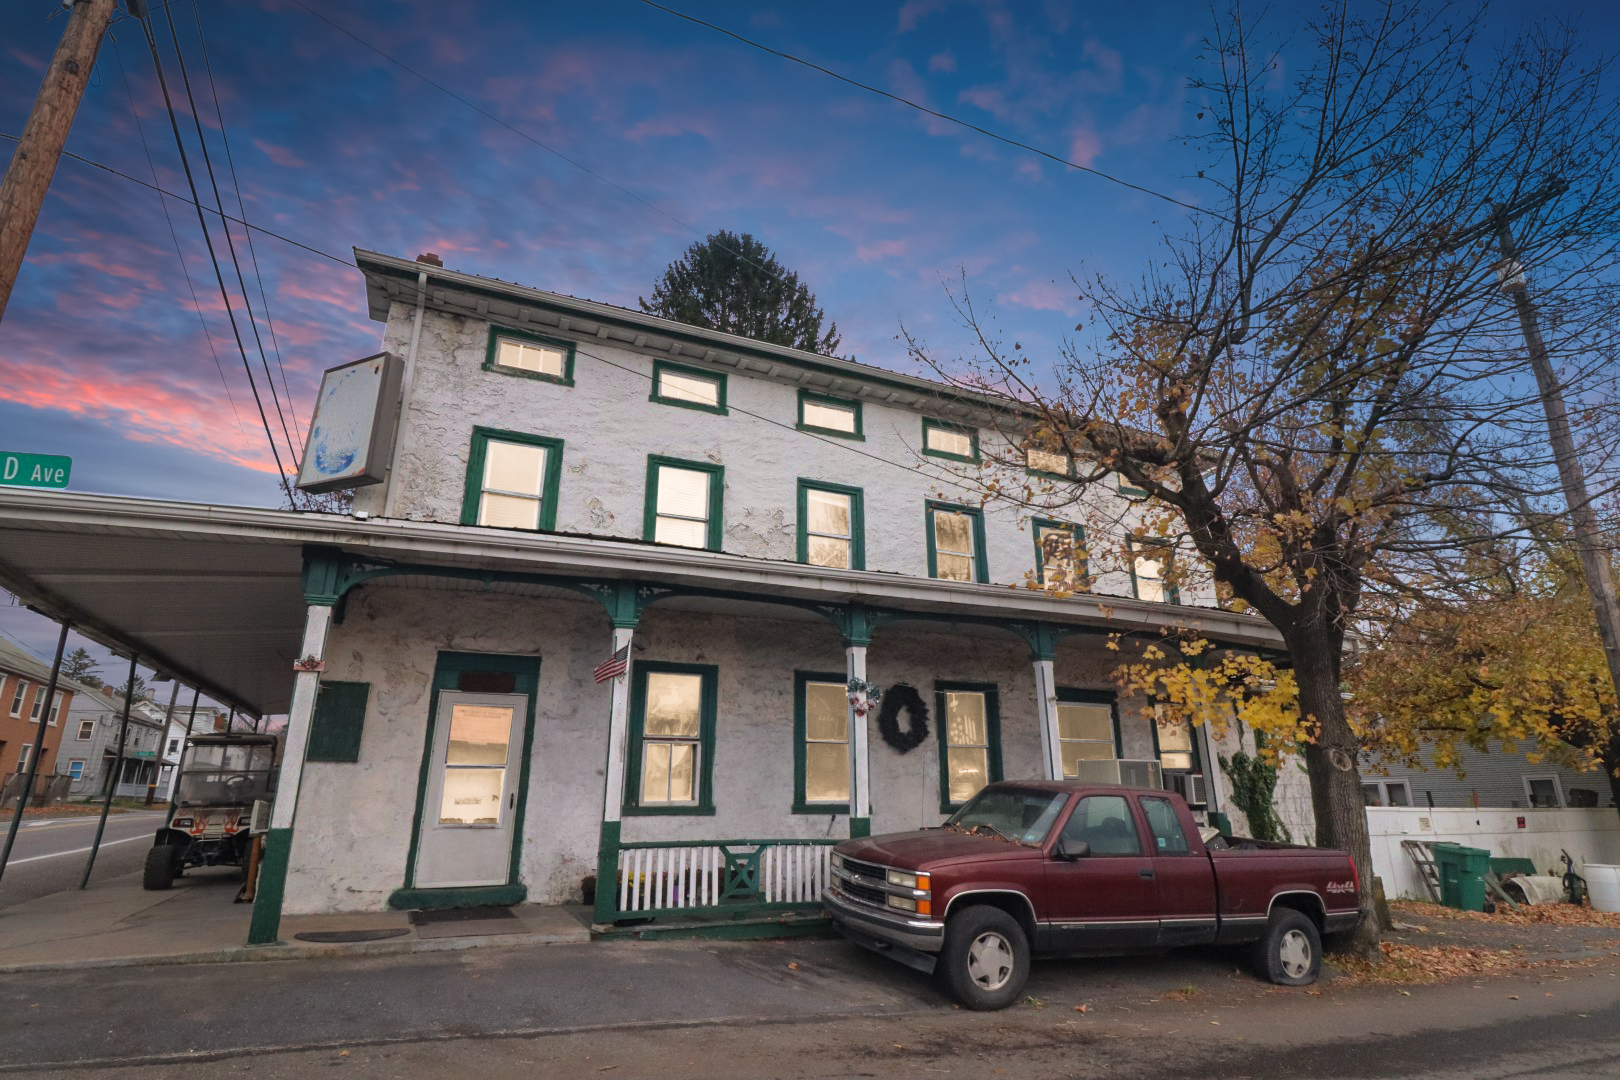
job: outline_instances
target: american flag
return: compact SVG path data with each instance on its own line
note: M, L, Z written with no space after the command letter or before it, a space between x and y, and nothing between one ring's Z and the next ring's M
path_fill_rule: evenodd
M621 675L626 671L630 649L630 645L626 644L594 669L594 681L599 683Z

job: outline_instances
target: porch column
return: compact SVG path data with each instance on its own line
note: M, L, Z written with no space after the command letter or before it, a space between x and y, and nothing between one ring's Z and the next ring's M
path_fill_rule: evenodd
M300 782L320 679L332 611L330 603L310 603L307 609L305 630L299 660L294 664L295 680L269 831L265 838L248 941L249 945L268 945L277 942Z
M610 725L605 777L604 805L599 840L594 919L599 924L611 923L616 912L619 850L621 835L621 813L625 794L628 732L629 667L635 622L632 617L625 626L616 619L612 635L612 654L625 651L625 670L610 680Z
M852 705L848 712L851 737L850 741L851 753L850 784L851 802L849 825L851 837L862 837L870 835L871 799L867 717L858 715ZM867 673L866 658L867 641L846 645L846 670L848 679L865 681Z
M1033 661L1034 680L1043 741L1046 775L1048 779L1059 780L1064 776L1059 733L1054 664L1054 659L1037 657Z

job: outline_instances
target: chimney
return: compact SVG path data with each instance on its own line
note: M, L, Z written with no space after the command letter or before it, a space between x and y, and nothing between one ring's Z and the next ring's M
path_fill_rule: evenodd
M434 253L424 253L417 256L416 261L436 267L443 268L443 263L440 257Z

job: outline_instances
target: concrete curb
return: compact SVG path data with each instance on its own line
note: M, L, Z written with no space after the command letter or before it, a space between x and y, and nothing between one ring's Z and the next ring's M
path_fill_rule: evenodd
M280 942L267 946L239 946L205 951L7 964L0 964L0 975L32 972L282 961L320 958L382 956L466 950L501 945L518 946L589 943L593 937L587 932L565 934L547 933L526 933L425 939L407 938L345 944L331 943Z

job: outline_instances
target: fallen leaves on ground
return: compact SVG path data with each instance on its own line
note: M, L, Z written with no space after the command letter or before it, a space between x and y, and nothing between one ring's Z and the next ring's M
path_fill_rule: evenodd
M1376 966L1354 957L1335 957L1332 962L1345 979L1354 982L1381 983L1428 983L1472 975L1505 973L1530 966L1514 951L1460 946L1420 946L1384 942L1380 945L1385 960Z
M1589 926L1620 929L1620 914L1600 912L1584 905L1558 904L1523 906L1516 912L1501 904L1495 914L1459 910L1437 904L1413 901L1401 901L1391 905L1399 912L1428 918L1469 920L1501 925L1538 925Z

